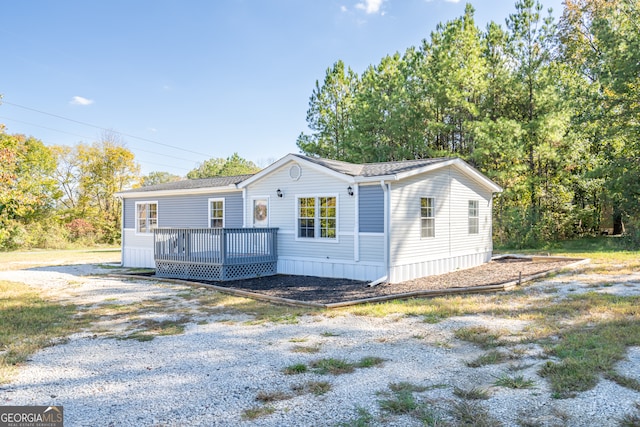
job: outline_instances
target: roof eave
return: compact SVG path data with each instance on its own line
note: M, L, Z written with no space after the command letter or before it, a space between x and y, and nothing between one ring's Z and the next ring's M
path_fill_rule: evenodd
M127 198L134 198L151 196L155 197L162 196L167 196L191 194L201 194L222 192L237 191L239 187L235 184L224 186L206 187L187 189L161 190L139 191L114 193L114 197Z

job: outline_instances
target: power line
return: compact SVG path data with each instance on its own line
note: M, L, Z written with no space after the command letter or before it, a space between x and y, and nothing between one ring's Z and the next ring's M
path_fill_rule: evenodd
M15 122L24 124L56 132L62 133L87 139L91 139L91 137L53 128L40 125L4 116L0 116L0 119L9 120ZM134 150L171 158L176 160L180 160L197 163L192 160L173 156L168 154L164 154L159 152L142 149L136 147ZM156 164L157 165L171 167L176 167L172 166ZM184 170L190 170L185 168L178 168Z
M195 154L209 158L213 158L214 156L207 154L194 151L164 143L159 142L145 138L109 129L96 125L73 119L29 107L9 102L2 99L1 103L46 115L71 122L109 132L114 132L124 136L159 145Z

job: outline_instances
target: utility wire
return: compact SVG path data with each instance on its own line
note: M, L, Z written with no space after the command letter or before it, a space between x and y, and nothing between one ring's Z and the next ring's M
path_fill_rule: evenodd
M9 120L15 122L37 127L48 130L88 139L92 139L92 137L87 136L74 133L53 128L40 125L4 116L0 116L0 119ZM173 156L168 154L159 153L159 152L142 149L137 147L132 149L132 150L144 152L160 156L169 157L176 160L181 160L196 163L192 160ZM180 168L178 169L189 170L185 168ZM167 166L169 167L174 167L176 166ZM159 165L162 166L166 166L168 165Z
M164 143L159 142L145 138L121 132L84 122L40 110L9 102L3 99L1 103L46 115L68 121L90 127L109 132L114 132L124 136L163 146L195 154L209 158L213 158L214 156L207 154L194 151Z

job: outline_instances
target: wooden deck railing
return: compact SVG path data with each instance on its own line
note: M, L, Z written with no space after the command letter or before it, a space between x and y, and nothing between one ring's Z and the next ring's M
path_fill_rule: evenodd
M227 265L270 262L277 261L277 228L159 228L154 230L155 250L154 256L156 261L169 261L196 264L206 264Z
M160 277L223 281L277 274L277 228L159 228L154 231L154 255L156 267L156 275Z

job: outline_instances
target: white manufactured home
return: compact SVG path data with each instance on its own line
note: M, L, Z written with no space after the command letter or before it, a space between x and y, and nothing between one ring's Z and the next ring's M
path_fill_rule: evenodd
M294 154L289 154L256 174L183 181L133 189L116 194L123 199L122 266L155 268L159 276L215 280L224 280L273 274L303 275L395 283L476 266L489 261L492 255L492 198L501 188L461 159L445 158L365 164L355 164Z

